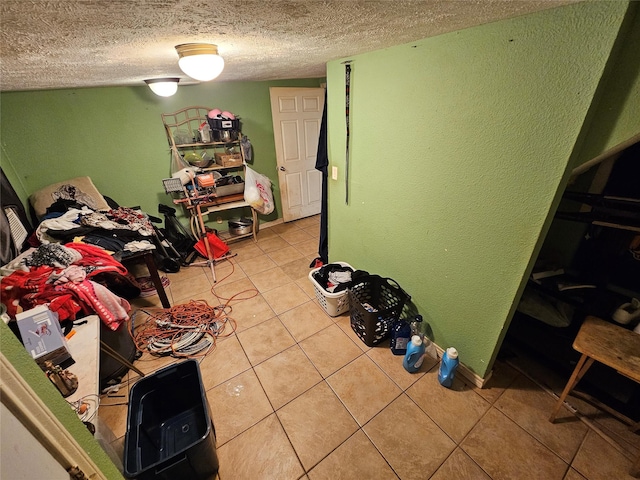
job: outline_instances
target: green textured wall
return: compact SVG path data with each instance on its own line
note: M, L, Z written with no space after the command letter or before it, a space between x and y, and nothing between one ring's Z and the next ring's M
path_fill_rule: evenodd
M30 356L21 343L4 323L0 321L0 348L2 352L45 404L55 413L56 417L88 454L106 477L114 480L123 478L119 471L98 443L92 436L54 386L47 380L45 375Z
M19 92L0 93L0 130L2 166L18 193L25 192L27 196L38 189L53 182L84 175L90 176L100 191L124 206L140 206L152 215L158 215L157 203L170 204L171 200L164 192L161 179L169 177L170 160L168 144L160 114L173 112L188 106L204 106L232 111L241 117L243 133L249 137L254 148L254 168L274 180L275 212L261 220L273 220L281 216L269 91L269 86L289 86L318 87L320 79L290 81L207 83L180 86L176 95L166 98L155 96L147 86Z
M330 164L339 168L339 180L329 182L329 243L330 261L345 261L358 268L394 278L412 295L415 305L430 325L435 342L442 347L457 346L463 362L480 376L486 375L509 321L525 275L563 177L627 8L626 2L587 2L469 29L352 57L350 201L345 205L344 67L341 59L328 63Z
M589 128L585 130L584 139L580 149L576 152L574 166L579 165L607 151L640 133L640 3L632 1L629 13L625 19L622 29L622 34L617 42L613 57L607 67L603 81L596 96L596 103L593 108Z
M633 2L625 19L615 47L595 96L585 129L583 129L579 145L574 151L572 164L574 168L640 135L640 49L640 3ZM570 221L550 219L545 241L541 248L541 254L551 258L555 258L564 265L572 265L575 254L588 228L588 224L579 224ZM588 189L597 170L597 165L573 179L566 189L584 191ZM552 208L553 212L562 198L557 198ZM565 208L576 208L576 204L568 204Z

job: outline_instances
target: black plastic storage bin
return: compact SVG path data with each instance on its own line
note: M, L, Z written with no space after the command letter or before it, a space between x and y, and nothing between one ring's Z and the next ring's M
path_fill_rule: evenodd
M392 323L400 317L405 304L411 297L394 280L376 275L368 275L357 280L348 290L350 302L350 321L352 329L367 346L372 347L380 343L390 336Z
M218 471L218 461L215 443L215 434L197 360L187 360L181 363L164 368L139 380L130 390L124 457L124 475L128 478L135 478L139 480L157 479L166 480L196 480L213 479Z

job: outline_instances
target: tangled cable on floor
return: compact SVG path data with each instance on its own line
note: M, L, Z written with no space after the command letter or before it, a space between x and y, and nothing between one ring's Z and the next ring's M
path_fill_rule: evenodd
M97 414L100 403L100 399L98 395L92 394L84 396L73 402L67 400L67 402L72 408L83 422L91 422Z
M188 357L208 354L215 346L216 338L230 335L236 330L236 321L229 316L231 308L228 304L212 307L204 300L190 300L187 304L176 305L167 309L139 310L134 313L131 320L135 323L135 316L141 311L149 315L143 324L137 327L134 336L134 341L137 348L142 351L146 350L155 355L170 355L176 357Z

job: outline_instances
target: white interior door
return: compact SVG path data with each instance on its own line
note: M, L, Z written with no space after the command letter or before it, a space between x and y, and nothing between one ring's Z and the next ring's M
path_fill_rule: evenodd
M280 187L284 222L291 221L320 213L321 207L322 179L321 172L315 169L316 156L324 103L325 90L321 88L305 88L271 87L270 94L278 172L278 179Z

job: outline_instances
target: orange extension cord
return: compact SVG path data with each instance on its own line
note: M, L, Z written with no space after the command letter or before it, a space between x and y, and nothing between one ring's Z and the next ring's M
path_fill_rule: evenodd
M228 298L218 295L213 286L210 291L219 301L225 300L224 304L212 306L205 300L191 300L185 304L179 304L167 309L158 308L142 309L136 310L130 318L135 327L133 338L136 348L140 351L148 351L152 354L161 356L168 355L182 358L186 357L205 356L214 351L217 337L225 337L233 334L237 326L236 322L230 315L232 311L231 302L248 300L258 295L258 290L250 289L239 292ZM147 314L147 318L139 325L135 326L135 319L140 312ZM235 267L231 259L226 259L232 266L232 272L216 283L217 287L234 273Z

